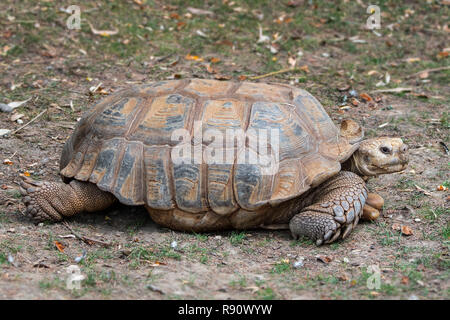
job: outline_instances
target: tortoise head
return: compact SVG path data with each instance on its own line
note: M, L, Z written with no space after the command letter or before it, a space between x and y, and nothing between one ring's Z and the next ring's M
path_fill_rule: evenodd
M368 139L361 142L358 150L353 155L353 164L356 168L355 169L361 174L367 176L375 176L381 174L399 172L405 169L408 163L408 146L404 144L401 138L380 137L378 138Z

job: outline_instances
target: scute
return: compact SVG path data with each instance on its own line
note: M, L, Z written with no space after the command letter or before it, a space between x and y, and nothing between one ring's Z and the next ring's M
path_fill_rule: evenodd
M290 158L299 158L312 151L317 150L318 144L299 118L289 107L281 103L263 102L255 102L252 107L252 111L247 132L252 133L252 129L256 131L253 133L258 135L263 134L266 129L268 140L272 142L271 136L272 130L276 130L279 139L275 140L272 146L275 150L279 150L279 161Z
M229 90L233 87L234 83L230 82L219 81L204 79L195 79L190 82L184 89L184 91L203 97L210 97L220 95L226 95Z
M143 106L141 116L136 120L137 128L131 128L128 139L140 141L147 145L173 145L178 142L172 139L172 133L178 129L184 129L189 130L192 124L193 108L196 102L191 98L185 97L177 93L159 96L154 98L149 104Z
M67 179L76 179L97 184L103 190L113 193L120 202L131 205L146 204L155 220L181 228L204 230L214 229L213 224L236 227L249 226L253 223L259 223L274 211L268 209L300 195L339 172L341 162L348 158L358 146L339 136L339 132L320 103L306 91L284 85L275 85L260 83L239 83L197 79L193 80L162 81L147 84L118 92L101 101L80 122L64 147L61 162L61 175ZM222 139L190 140L183 145L193 150L198 147L207 163L188 162L179 164L172 161L180 141L174 138L178 129L184 129L193 136L200 131L204 133L208 130L222 135ZM256 147L247 141L248 149L240 145L230 147L226 142L227 129L244 130L249 138L265 133L270 143ZM275 174L267 174L266 168L259 161L263 155L277 155L277 170ZM213 158L216 152L232 151L230 159ZM271 140L272 129L279 129L279 144ZM195 122L202 124L195 130Z

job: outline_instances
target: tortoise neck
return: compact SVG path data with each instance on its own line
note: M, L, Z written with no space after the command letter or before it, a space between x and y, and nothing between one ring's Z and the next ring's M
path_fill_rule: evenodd
M357 161L355 160L355 156L354 153L351 157L341 164L341 170L344 171L349 171L354 173L360 176L364 176L366 175L362 173L357 164Z

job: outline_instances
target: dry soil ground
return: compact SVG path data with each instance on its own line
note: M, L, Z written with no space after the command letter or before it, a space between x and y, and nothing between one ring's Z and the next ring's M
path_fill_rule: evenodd
M64 11L74 1L5 1L0 2L0 104L31 99L12 113L0 112L0 129L17 130L21 125L11 120L12 114L21 115L24 124L46 110L37 120L14 134L0 138L0 299L98 298L103 299L255 298L266 299L393 299L449 299L449 212L450 162L444 146L449 146L449 84L448 1L379 1L382 27L374 32L366 29L367 1L193 1L76 1L81 9L81 30L69 30L65 24L70 14ZM241 231L206 234L192 234L176 232L156 226L143 210L119 205L101 213L80 215L68 221L69 228L62 224L34 224L25 214L17 184L20 173L38 180L58 180L58 162L62 146L82 113L103 96L123 87L155 80L194 77L290 83L308 90L320 100L334 120L355 119L364 125L367 136L387 135L400 136L410 145L411 160L407 171L371 180L368 187L384 196L386 202L382 217L375 223L362 222L346 241L318 247L308 241L293 241L287 231ZM66 287L67 267L77 265L85 277L78 291ZM379 289L368 286L373 277L373 265L381 271ZM396 225L409 227L413 235L401 235ZM76 234L107 243L82 241L72 236ZM374 92L394 88L410 88L396 92ZM251 78L280 70L285 71L257 79ZM85 253L85 257L78 263L74 260Z

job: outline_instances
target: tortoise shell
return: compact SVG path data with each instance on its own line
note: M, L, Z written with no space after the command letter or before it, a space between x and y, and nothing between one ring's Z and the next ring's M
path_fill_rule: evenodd
M128 205L146 205L149 209L160 213L158 220L165 220L164 212L174 212L187 219L193 219L190 224L201 224L202 219L217 219L231 215L237 211L246 213L250 220L257 214L269 214L265 208L274 206L299 196L339 172L341 165L358 147L342 136L320 103L307 91L286 85L192 79L155 82L120 91L107 97L94 106L79 122L73 134L64 146L60 165L62 178L93 182L101 189L111 193L122 203ZM257 164L241 164L236 162L227 164L175 164L171 159L171 150L179 143L171 138L176 129L186 129L195 137L195 121L200 121L202 130L215 129L225 134L227 129L241 129L245 132L251 129L279 129L279 170L273 175L262 174L262 167ZM192 139L191 144L204 149L207 143Z

